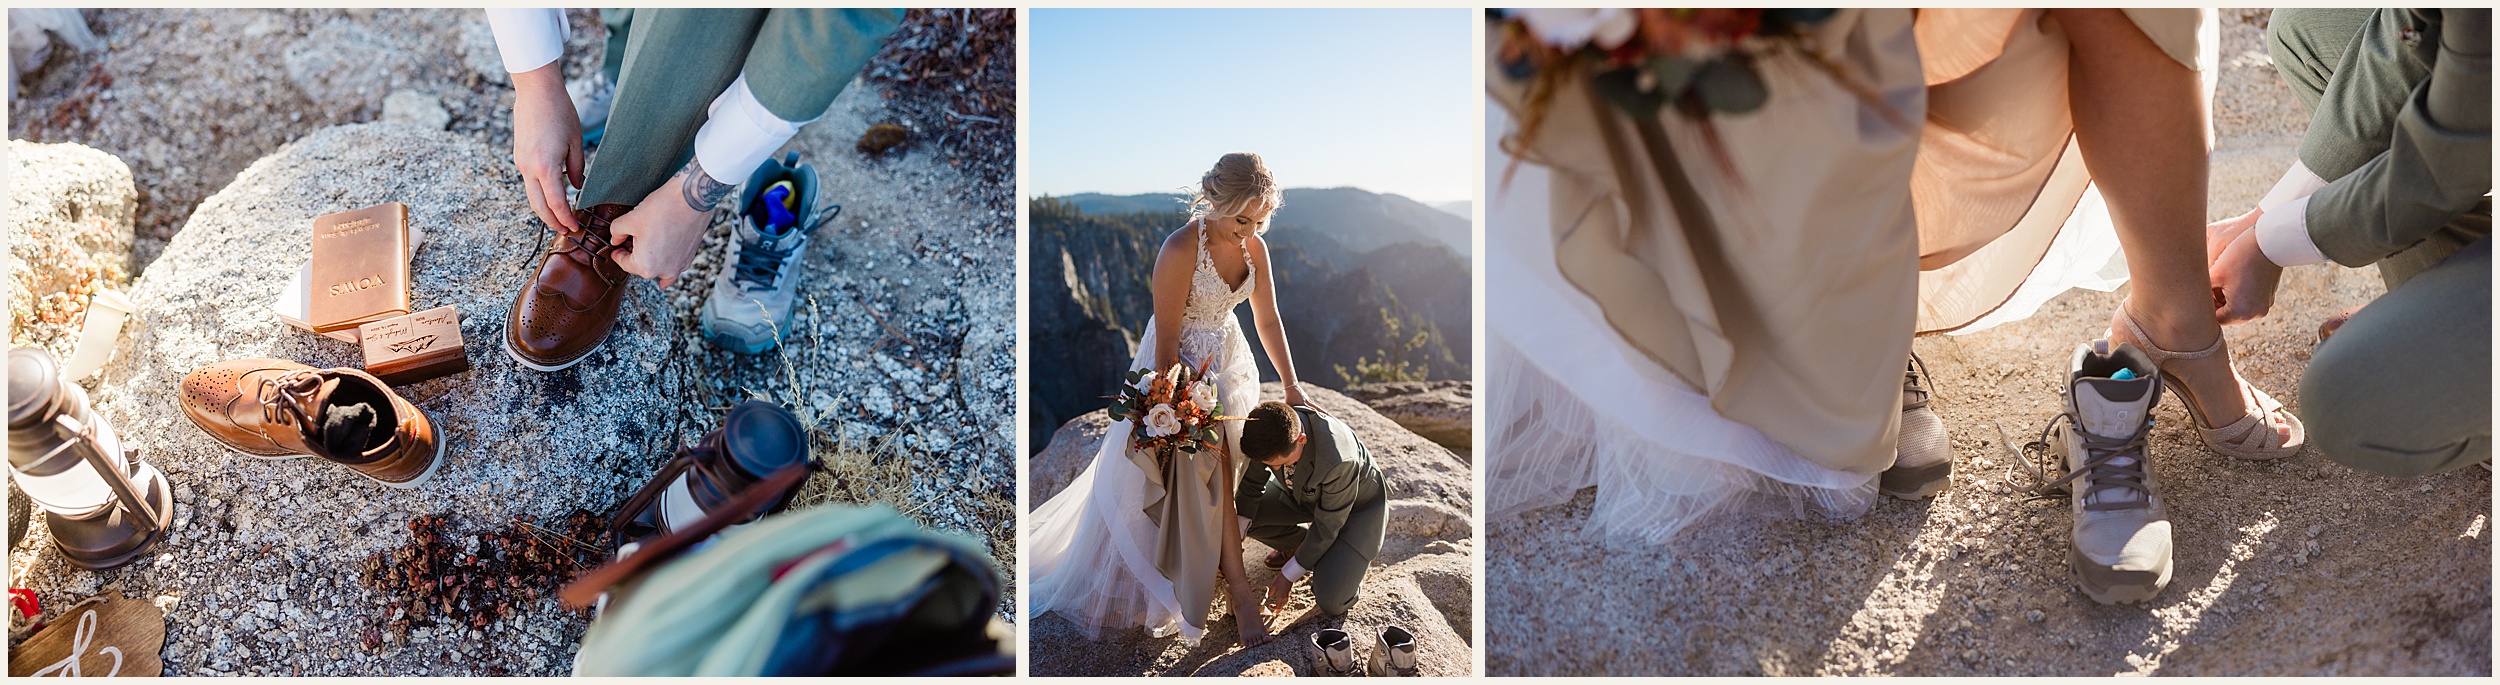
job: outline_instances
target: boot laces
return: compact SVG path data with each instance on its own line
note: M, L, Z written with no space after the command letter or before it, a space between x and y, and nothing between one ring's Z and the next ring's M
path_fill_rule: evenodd
M2098 436L2076 424L2070 414L2061 412L2045 425L2036 440L2025 445L2017 454L2018 458L2042 484L2033 491L2042 497L2061 490L2084 498L2086 511L2106 511L2150 508L2151 502L2145 447L2150 430L2138 430L2125 437ZM2086 458L2082 465L2057 478L2049 479L2032 456L2035 450L2047 453L2056 430L2061 423L2080 437ZM2086 481L2085 492L2073 494L2072 483L2079 479ZM2122 492L2135 494L2132 499L2115 496Z
M742 245L739 254L738 263L734 266L733 282L749 284L750 290L770 288L777 281L784 263L793 253L798 242L788 233L779 240L761 238L759 230L759 239ZM772 242L786 242L787 246L773 246ZM797 231L795 226L787 230Z
M1932 376L1919 356L1912 352L1909 358L1909 364L1904 370L1903 391L1912 395L1916 398L1903 403L1909 407L1924 406L1930 398L1932 393L1929 380Z

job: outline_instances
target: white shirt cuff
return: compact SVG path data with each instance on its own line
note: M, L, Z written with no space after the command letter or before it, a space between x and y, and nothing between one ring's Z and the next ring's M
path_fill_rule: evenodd
M2307 197L2329 183L2307 168L2303 162L2296 159L2294 163L2285 174L2258 204L2258 208L2271 212L2276 207L2293 200Z
M756 99L743 74L715 99L707 109L709 118L698 131L695 141L695 156L702 168L718 182L734 186L740 182L793 136L801 126L814 120L793 122L778 118Z
M1281 575L1287 580L1293 582L1298 582L1306 571L1299 564L1297 559L1293 559L1288 561L1281 571Z
M561 9L551 8L531 9L485 9L505 69L514 74L538 69L562 57L564 46L569 34L569 26Z
M2278 266L2288 267L2324 263L2328 260L2312 241L2306 225L2306 206L2310 198L2302 196L2266 211L2261 215L2254 230L2262 253Z

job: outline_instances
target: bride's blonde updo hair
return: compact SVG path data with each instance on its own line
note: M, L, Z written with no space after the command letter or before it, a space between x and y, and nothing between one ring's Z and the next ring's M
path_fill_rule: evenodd
M1266 200L1271 214L1283 204L1281 193L1271 173L1257 154L1237 152L1224 155L1202 178L1198 188L1186 200L1192 218L1197 220L1238 215L1259 199ZM1271 222L1262 220L1256 230L1263 235Z

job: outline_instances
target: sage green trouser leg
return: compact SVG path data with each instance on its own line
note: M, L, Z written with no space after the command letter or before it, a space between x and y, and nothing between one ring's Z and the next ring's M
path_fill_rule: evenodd
M2267 31L2268 51L2284 81L2313 117L2311 127L2342 127L2366 131L2384 131L2419 82L2428 77L2428 67L2417 60L2362 59L2356 52L2411 51L2414 47L2402 45L2401 30L2412 22L2405 10L2325 8L2284 8L2273 11ZM2413 247L2381 259L2375 266L2391 291L2470 244L2490 235L2491 206L2488 199ZM2384 140L2373 149L2345 149L2325 143L2342 137L2316 136L2304 139L2300 157L2329 180L2349 172L2386 148ZM2349 70L2339 87L2329 88L2339 73Z
M2266 34L2270 56L2279 73L2306 111L2315 111L2341 58L2363 25L2378 10L2346 8L2278 8L2271 13Z
M588 170L577 206L636 203L666 182L691 157L693 139L707 117L707 106L743 73L759 103L786 122L816 119L866 64L901 20L899 9L708 9L638 8L619 21L629 21L617 74L615 100L600 149ZM728 175L740 178L753 170L740 168Z
M2367 305L2316 350L2299 384L2302 414L2310 438L2327 458L2357 469L2390 476L2416 476L2463 468L2491 460L2491 267L2491 244L2488 239L2477 241Z

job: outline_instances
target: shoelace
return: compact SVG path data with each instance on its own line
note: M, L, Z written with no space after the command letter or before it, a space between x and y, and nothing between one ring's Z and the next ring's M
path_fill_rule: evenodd
M594 255L605 256L615 248L608 237L601 233L595 233L586 227L572 234L573 241L566 248L555 250L547 250L541 246L550 244L547 238L553 230L546 222L540 221L531 250L526 252L523 266L525 270L538 263L538 259L545 254L576 250L584 250Z
M795 250L796 245L794 240L791 248L775 249L762 247L761 243L743 246L740 252L739 263L735 266L732 281L752 284L758 288L769 288L777 278L782 266ZM804 220L802 224L791 227L790 231L812 234L815 229L829 223L840 215L843 208L838 204L828 206L813 217Z
M742 246L732 282L743 282L758 288L770 288L777 279L782 265L792 255L793 249L769 247L761 240ZM797 241L793 240L789 243L795 248ZM798 230L794 227L787 230Z
M1931 398L1932 392L1924 381L1932 376L1919 356L1912 352L1910 356L1911 369L1905 369L1903 388L1905 392L1917 393L1919 401L1925 401Z
M2150 431L2145 429L2125 438L2100 436L2076 425L2069 414L2060 412L2044 426L2038 438L2018 449L2012 447L1999 425L2000 440L2041 484L2034 491L2036 497L2049 497L2061 490L2086 499L2085 510L2104 511L2149 508L2150 490L2146 483L2148 463L2144 450ZM2048 452L2055 429L2062 421L2081 436L2087 457L2082 467L2051 480L2032 454L2034 450ZM2137 496L2134 500L2091 499L2096 495L2120 488L2133 491ZM2084 493L2072 493L2071 482L2088 475L2090 485ZM2132 464L2112 463L2121 457L2132 457Z
M314 370L304 369L288 373L276 378L264 378L254 397L262 406L264 420L273 424L291 422L297 427L308 429L315 424L307 410L322 382L321 376Z

